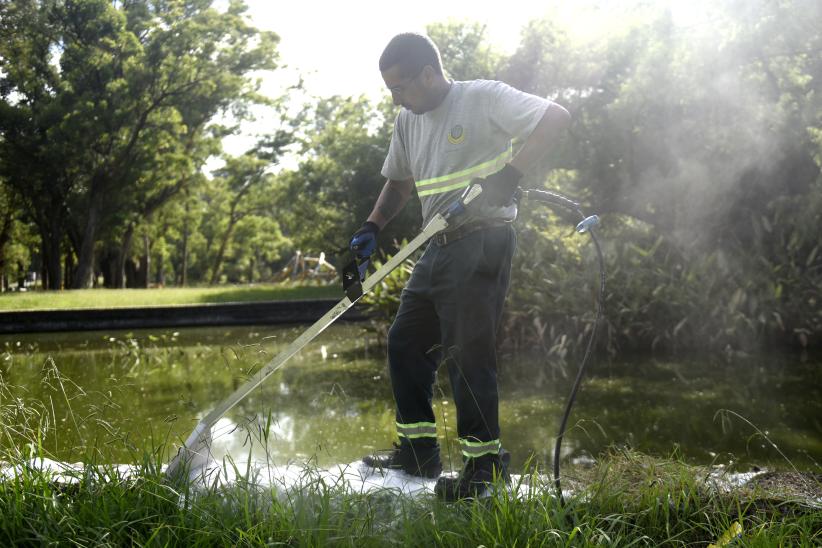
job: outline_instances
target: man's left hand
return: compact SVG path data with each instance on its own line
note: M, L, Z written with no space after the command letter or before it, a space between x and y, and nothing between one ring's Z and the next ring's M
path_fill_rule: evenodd
M481 185L488 204L494 206L506 206L510 204L517 189L520 180L523 176L521 172L510 164L506 164L501 170L484 178L477 179L476 182Z

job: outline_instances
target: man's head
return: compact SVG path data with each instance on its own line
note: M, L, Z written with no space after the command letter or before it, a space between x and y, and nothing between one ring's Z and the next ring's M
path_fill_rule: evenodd
M448 83L443 72L439 52L435 44L426 36L414 33L403 33L392 38L380 57L379 66L384 81L392 96L395 105L401 105L418 115L434 109L441 103L448 91Z

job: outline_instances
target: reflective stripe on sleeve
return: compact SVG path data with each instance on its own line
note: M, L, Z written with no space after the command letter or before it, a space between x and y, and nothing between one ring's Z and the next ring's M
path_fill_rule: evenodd
M405 424L397 422L396 424L398 435L409 439L413 439L429 437L436 438L437 434L435 423L422 422Z
M501 448L500 440L498 439L486 442L476 441L470 441L464 438L460 438L459 442L461 446L463 455L469 458L474 458L488 454L498 454Z

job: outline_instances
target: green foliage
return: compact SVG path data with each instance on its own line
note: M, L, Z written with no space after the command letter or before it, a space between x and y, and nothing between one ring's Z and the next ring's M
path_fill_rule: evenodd
M493 50L480 23L444 21L427 29L441 49L444 66L454 79L500 78L521 89L557 100L572 112L572 131L523 182L528 186L557 188L580 199L588 212L601 214L609 278L603 346L609 350L703 348L747 350L768 342L817 347L822 336L819 300L822 286L822 256L818 242L822 177L822 105L815 85L822 76L822 38L812 23L822 16L815 0L777 2L725 0L706 6L685 26L668 3L598 4L578 11L596 32L582 34L550 14L523 27L517 50L509 56ZM320 97L296 115L288 115L290 96L274 102L260 97L250 74L275 67L277 36L256 31L243 16L243 3L233 1L222 14L208 2L61 2L0 2L0 184L15 204L15 247L1 248L23 261L42 262L49 287L59 287L64 277L85 286L96 259L107 286L141 285L166 276L178 283L252 280L271 275L292 252L325 253L335 263L350 235L367 217L384 183L380 173L397 111L388 98L375 105L364 98ZM578 237L566 237L571 217L547 217L524 206L519 223L520 243L503 338L511 348L537 348L560 359L579 348L591 328L595 284L593 250ZM211 180L200 174L206 158L219 153L219 141L233 129L213 124L215 114L230 112L240 121L256 101L279 108L274 133ZM393 242L419 231L419 203L415 200L381 233L381 243L390 254ZM271 175L263 163L275 163L291 143L301 156L298 168ZM156 275L144 273L150 254ZM21 270L8 258L3 268Z
M607 32L590 41L579 41L552 19L533 21L523 29L519 50L507 59L492 53L481 26L450 22L430 26L428 30L441 48L444 66L457 78L500 76L521 89L553 98L570 109L575 120L569 139L556 148L524 183L529 186L555 188L582 199L585 211L600 213L608 279L600 346L610 352L646 349L672 351L697 348L747 352L765 344L815 346L822 335L819 305L822 265L816 239L820 220L820 104L810 85L822 72L818 59L807 53L819 50L819 38L797 13L819 11L807 1L802 0L784 5L721 3L711 8L711 23L684 29L666 8L636 4L623 14L603 13L597 17L612 18ZM573 215L557 211L558 217L538 211L542 206L524 203L518 225L520 243L501 341L507 349L535 349L563 361L583 348L593 325L598 279L596 256L588 240L572 233ZM338 136L350 135L323 125L338 149L318 147L313 176L333 177L340 158ZM400 290L381 296L377 307L384 329ZM345 219L333 217L325 231L332 234ZM346 219L361 220L368 210L358 211ZM357 193L369 208L374 196ZM348 155L370 146L362 140ZM376 179L369 188L374 193L382 184ZM338 196L334 203L356 204Z
M452 20L442 23L435 23L427 26L426 32L438 46L447 76L456 80L487 79L497 79L502 56L491 48L487 43L485 26L481 24Z
M822 106L810 87L822 74L819 36L799 13L820 15L818 3L799 0L780 4L724 2L713 5L708 19L685 29L674 20L670 10L638 4L617 20L627 23L586 43L569 40L551 20L534 22L524 29L520 49L509 59L505 74L516 86L557 99L573 113L571 138L548 165L572 169L571 176L548 183L584 200L586 211L602 215L608 275L605 334L608 349L687 348L750 350L765 344L818 345L822 335L818 305L822 271L817 244L820 190L819 131ZM577 340L590 326L581 319L593 308L588 281L575 280L577 264L573 249L559 254L544 231L536 237L528 219L520 228L527 242L527 258L521 254L516 267L508 333L519 345L554 347L564 334ZM544 282L532 271L535 264L553 274ZM574 298L573 306L562 306L567 298Z
M512 279L500 339L504 349L513 350L537 349L548 357L560 360L566 359L574 350L583 348L593 327L599 283L598 266L593 248L589 245L587 237L583 238L574 232L568 216L558 218L549 210L532 204L530 209L525 209L518 224L518 244L513 266Z
M21 217L15 197L9 193L7 188L0 183L0 289L5 290L7 285L12 287L27 275L27 267L31 261L30 250L36 246L36 236L30 223L26 223Z
M376 106L369 103L364 97L354 98L331 97L318 102L308 116L301 141L303 159L296 170L279 174L277 202L280 208L279 214L287 236L299 250L316 252L324 251L335 261L338 254L346 250L349 238L369 215L385 181L380 173L389 144L393 121L390 102L386 101ZM419 206L416 201L398 215L380 235L380 241L384 245L419 230Z
M220 281L223 262L229 256L236 267L249 262L252 268L243 275L230 277L235 281L239 278L251 281L254 276L254 263L262 259L265 265L279 259L279 252L289 244L282 236L276 217L272 212L271 196L274 180L274 176L267 172L270 160L252 152L239 157L228 158L224 167L214 173L218 176L208 185L212 192L208 197L211 205L202 219L204 224L201 230L214 243L210 268L210 284Z
M243 3L233 1L224 13L217 12L210 1L129 3L119 6L103 0L84 0L80 2L3 3L0 58L2 108L0 112L0 172L22 200L28 216L39 226L43 241L43 251L51 288L59 288L61 248L67 235L79 262L72 285L86 288L92 281L95 247L102 231L123 231L127 250L135 225L151 215L192 182L208 156L220 149L209 124L216 115L235 105L235 114L241 114L246 103L259 101L251 71L274 69L276 35L251 28L243 16Z

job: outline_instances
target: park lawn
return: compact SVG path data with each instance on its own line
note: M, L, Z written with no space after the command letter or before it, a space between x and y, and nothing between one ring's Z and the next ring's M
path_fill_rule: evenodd
M341 299L343 295L342 289L336 284L323 286L313 285L278 284L257 284L253 285L146 289L101 289L17 292L0 293L0 311L107 308L176 305L185 305L210 303L245 302L312 299Z

